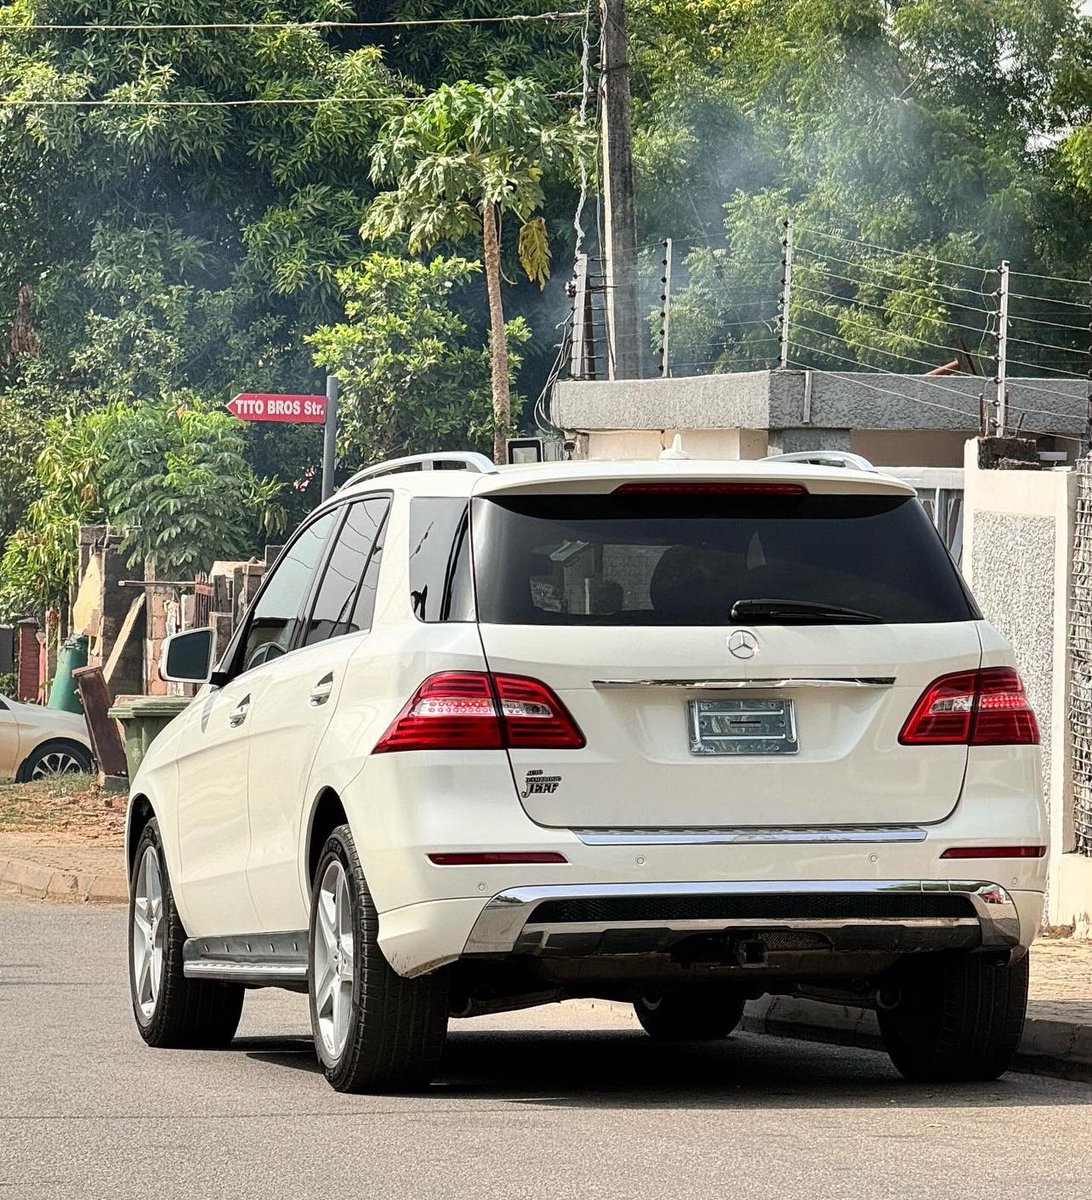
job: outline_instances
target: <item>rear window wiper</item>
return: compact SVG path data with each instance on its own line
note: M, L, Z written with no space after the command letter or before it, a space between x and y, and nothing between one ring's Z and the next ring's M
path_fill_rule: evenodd
M743 622L780 624L801 623L883 623L883 618L875 614L831 604L789 599L763 598L761 599L738 600L733 604L730 615L733 622Z

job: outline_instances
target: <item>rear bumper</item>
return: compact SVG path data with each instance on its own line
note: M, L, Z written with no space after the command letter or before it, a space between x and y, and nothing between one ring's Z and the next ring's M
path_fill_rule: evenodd
M862 953L906 953L952 949L1010 950L1028 943L1034 934L1034 925L1021 936L1021 918L1014 896L999 884L978 880L822 880L713 883L611 884L584 886L551 885L511 888L496 895L485 905L473 926L462 954L467 957L522 955L579 957L602 955L667 953L683 939L702 934L783 945L786 932L820 936L829 950Z

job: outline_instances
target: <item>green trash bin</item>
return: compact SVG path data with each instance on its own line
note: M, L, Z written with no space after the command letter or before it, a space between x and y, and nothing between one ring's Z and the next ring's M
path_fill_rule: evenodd
M122 725L126 760L129 778L134 777L150 744L163 730L190 702L190 698L181 696L162 696L158 697L134 697L120 701L108 710L108 715L118 720Z
M73 673L77 669L86 666L88 661L88 636L79 634L66 640L59 651L55 675L49 693L47 708L61 710L81 715L83 711Z

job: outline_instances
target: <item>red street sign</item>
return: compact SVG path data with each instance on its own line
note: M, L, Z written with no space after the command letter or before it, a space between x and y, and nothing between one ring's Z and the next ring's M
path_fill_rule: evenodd
M326 397L322 395L247 393L239 393L225 407L240 420L306 423L324 423L326 411Z

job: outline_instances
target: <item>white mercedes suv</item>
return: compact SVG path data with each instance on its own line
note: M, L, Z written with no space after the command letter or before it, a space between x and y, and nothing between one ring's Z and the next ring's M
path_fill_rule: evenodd
M128 831L131 991L138 1029L150 1046L223 1046L235 1035L246 988L272 986L308 991L316 1051L335 1089L383 1091L420 1087L436 1074L449 1019L590 995L630 1002L651 1037L719 1039L736 1027L746 999L777 992L874 1007L892 1060L912 1080L992 1079L1005 1069L1019 1042L1026 1004L1029 947L1040 923L1047 862L1037 726L1005 640L984 620L912 489L851 456L822 454L749 462L574 462L498 468L478 454L434 454L364 470L310 516L286 547L214 669L211 630L177 634L164 652L164 676L206 684L152 745L132 784Z

